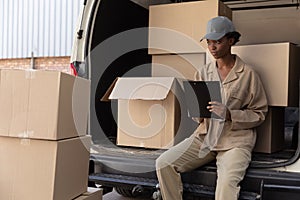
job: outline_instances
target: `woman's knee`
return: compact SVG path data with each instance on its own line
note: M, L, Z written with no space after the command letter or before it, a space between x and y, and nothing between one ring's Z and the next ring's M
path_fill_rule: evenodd
M160 157L158 157L155 162L156 169L161 169L163 165L164 167L165 163L164 159L163 159Z
M217 185L234 187L238 187L240 182L242 178L240 176L228 173L224 173L224 174L218 176L217 181Z
M162 169L166 167L170 167L171 166L171 162L169 161L168 157L163 154L161 154L156 160L155 165L157 170L158 170Z

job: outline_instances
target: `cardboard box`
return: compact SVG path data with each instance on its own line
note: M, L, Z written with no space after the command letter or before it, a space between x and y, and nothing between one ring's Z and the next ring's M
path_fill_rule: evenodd
M181 88L175 78L171 77L143 77L139 78L118 78L114 86L111 87L102 100L107 99L118 99L118 117L117 122L118 126L117 141L117 145L128 146L132 146L150 148L168 148L174 144L174 138L177 132L180 121L180 109L179 104L181 95L180 94Z
M78 197L73 200L102 200L103 193L103 189L101 188L96 188L88 187L87 192L84 193Z
M0 73L0 136L21 137L39 139L57 140L85 135L87 132L87 120L89 107L90 87L90 81L64 73L56 71L42 71L2 69Z
M255 152L268 153L272 153L283 149L284 145L284 111L284 107L269 107L269 111L265 121L263 121L265 122L258 127L257 128L257 137L256 144L253 151Z
M299 101L299 89L300 59L299 61L300 53L300 48L293 44L289 43L273 43L271 44L262 44L254 45L234 46L232 52L238 55L247 63L253 67L258 74L259 74L267 94L269 106L283 106L298 107Z
M207 22L213 17L222 16L226 16L231 19L232 17L232 13L231 9L218 0L208 0L204 1L199 1L179 3L156 5L150 6L149 11L149 54L179 53L199 53L204 52L207 47L206 41L199 42L201 38L205 35Z
M155 77L175 77L184 79L193 80L195 79L195 75L201 66L205 65L206 55L205 53L200 53L196 54L188 54L168 55L164 54L160 55L153 55L152 58L152 76Z
M276 43L280 42L287 41L291 42L295 44L300 44L300 28L299 23L300 19L299 10L294 7L279 7L275 9L254 9L235 11L233 13L233 22L236 28L242 35L240 42L237 44L244 44L242 45L253 44L272 43Z
M85 192L87 188L88 178L89 153L90 143L90 136L83 136L74 138L57 141L53 141L29 139L24 139L8 137L0 137L0 195L0 199L29 200L53 200L72 199Z

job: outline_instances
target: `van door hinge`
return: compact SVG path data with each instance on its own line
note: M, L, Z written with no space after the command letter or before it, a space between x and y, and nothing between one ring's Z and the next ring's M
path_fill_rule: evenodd
M84 0L83 6L84 5L81 18L80 27L79 31L77 33L77 39L82 39L83 34L82 23L83 17L85 12L87 0Z
M81 28L77 33L77 39L82 39L83 31Z

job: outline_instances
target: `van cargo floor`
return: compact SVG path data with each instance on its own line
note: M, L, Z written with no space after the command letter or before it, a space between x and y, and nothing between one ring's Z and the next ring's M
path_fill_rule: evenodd
M108 145L93 145L91 152L93 154L97 155L96 157L106 156L111 156L127 158L133 158L138 159L138 158L154 160L163 152L166 150L158 149L149 149L133 147L122 147L111 144ZM286 161L293 157L295 153L295 150L291 149L287 149L285 150L269 154L265 153L253 153L252 163L266 163L264 164L272 163L277 162L275 163Z

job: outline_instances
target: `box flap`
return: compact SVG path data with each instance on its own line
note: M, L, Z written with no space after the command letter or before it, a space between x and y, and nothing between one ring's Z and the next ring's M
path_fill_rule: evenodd
M109 101L109 96L111 93L118 79L118 76L109 87L101 99L101 101Z
M133 77L128 78L118 78L118 79L109 97L109 99L133 99L154 100L162 100L166 98L172 86L175 79L174 77Z

